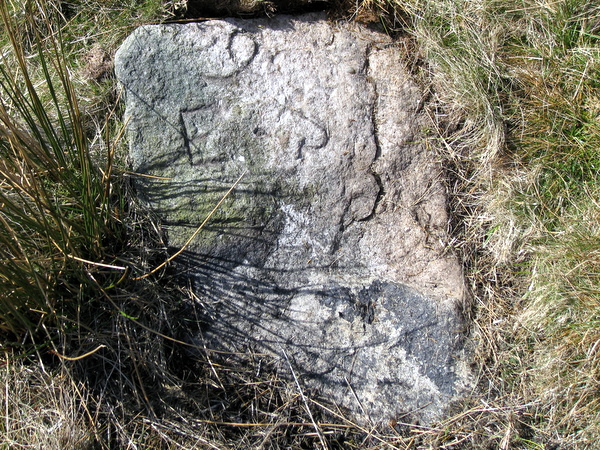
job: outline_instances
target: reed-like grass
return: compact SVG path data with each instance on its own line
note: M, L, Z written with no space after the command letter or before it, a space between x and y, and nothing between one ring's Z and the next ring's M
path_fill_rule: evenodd
M6 2L0 2L0 12L5 33L10 42L10 53L4 54L0 72L0 239L0 327L17 337L39 331L42 325L62 327L75 320L75 313L88 294L93 297L96 283L107 285L119 278L120 268L114 267L114 256L110 253L116 250L124 237L118 209L119 193L112 177L114 148L109 145L103 158L105 162L101 167L93 161L87 134L57 29L48 21L45 28L51 35L34 37L35 54L27 54ZM42 8L39 17L46 18Z

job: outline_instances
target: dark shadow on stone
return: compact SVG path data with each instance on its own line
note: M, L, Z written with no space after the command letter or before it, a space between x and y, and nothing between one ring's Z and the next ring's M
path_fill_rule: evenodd
M335 2L320 0L268 0L255 2L242 0L188 0L185 18L192 19L210 17L222 17L235 16L244 18L257 17L269 17L275 14L300 14L314 12L325 11L331 9Z
M300 285L282 287L276 280L302 278L301 270L287 272L258 270L259 276L251 278L238 269L243 265L239 260L218 259L213 255L202 255L186 252L179 262L182 268L181 273L189 272L195 292L202 304L203 337L211 348L231 352L249 351L276 354L283 358L284 350L303 370L303 380L315 379L322 385L339 385L347 376L356 387L368 384L369 368L378 364L374 359L381 349L404 354L419 367L420 374L432 380L440 391L448 395L454 394L456 354L462 347L462 320L456 312L437 312L430 299L403 285L380 281L367 282L363 287L345 286L334 281L321 285ZM298 298L311 298L324 315L300 321L291 309ZM356 342L338 340L339 330L348 328L353 323L356 332L368 337ZM379 322L391 320L403 330L393 338L378 330ZM402 383L401 378L391 376L377 381L382 387ZM313 361L311 370L306 370L308 360ZM296 340L300 336L305 336L304 341Z

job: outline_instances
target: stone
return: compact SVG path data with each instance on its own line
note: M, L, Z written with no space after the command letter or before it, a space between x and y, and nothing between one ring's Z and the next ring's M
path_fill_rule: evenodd
M203 307L202 334L194 340L220 350L262 352L280 359L282 373L295 372L303 386L339 405L361 424L413 419L428 424L443 417L445 409L469 387L468 356L464 351L467 325L460 312L465 295L461 265L449 246L447 206L441 168L426 138L427 121L421 111L423 96L404 68L400 49L388 36L353 24L330 23L321 14L248 20L228 19L198 23L142 26L126 39L116 55L115 72L125 92L132 171L155 176L137 178L138 193L163 219L172 249L180 248L242 173L242 180L178 260L179 269L188 276Z

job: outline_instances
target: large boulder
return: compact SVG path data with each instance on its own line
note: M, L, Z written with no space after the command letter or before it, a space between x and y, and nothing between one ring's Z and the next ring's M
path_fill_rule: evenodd
M123 43L116 57L116 74L125 92L132 170L159 178L139 177L138 192L164 220L172 248L180 248L241 174L243 179L179 261L194 284L196 295L204 305L203 334L196 338L222 350L263 352L282 359L282 372L293 370L305 388L313 388L363 422L414 419L427 423L440 418L446 406L469 384L464 351L465 323L459 311L465 295L461 265L448 246L446 199L440 166L426 139L427 122L420 111L423 96L404 68L401 50L385 35L350 24L331 24L318 15L252 20L217 20L200 23L142 26Z

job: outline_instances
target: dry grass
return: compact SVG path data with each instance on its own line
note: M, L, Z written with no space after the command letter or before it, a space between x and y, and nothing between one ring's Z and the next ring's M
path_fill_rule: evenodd
M17 449L28 448L46 448L50 449L67 448L86 448L93 442L91 431L86 420L86 412L82 406L86 399L80 398L82 386L77 386L69 376L68 372L49 373L43 365L25 365L19 360L14 360L6 355L0 370L1 402L0 440L5 447Z

